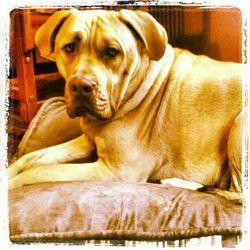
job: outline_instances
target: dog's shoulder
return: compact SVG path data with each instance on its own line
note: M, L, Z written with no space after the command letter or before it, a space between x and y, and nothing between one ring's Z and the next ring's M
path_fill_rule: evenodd
M175 75L182 75L186 79L191 79L195 78L204 81L209 80L209 82L213 81L220 80L224 82L228 81L232 81L240 83L242 75L242 64L234 62L229 62L216 60L206 55L197 55L187 50L183 49L175 48L175 59L173 64L172 71L174 71Z

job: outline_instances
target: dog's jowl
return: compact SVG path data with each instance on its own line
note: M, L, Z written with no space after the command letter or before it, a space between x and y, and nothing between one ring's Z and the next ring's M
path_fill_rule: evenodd
M242 191L241 174L241 137L246 113L242 109L241 64L217 61L205 56L197 56L186 50L171 47L168 43L167 31L147 12L124 10L119 11L87 10L81 11L73 9L55 12L40 28L36 34L35 40L41 55L47 59L55 61L61 74L66 81L65 96L67 113L72 118L80 116L83 135L69 142L27 154L9 166L9 188L13 189L29 184L51 181L124 181L135 182L158 181L194 189L206 186L216 187L221 195L233 199L240 197ZM73 160L87 158L95 150L98 158L95 162L72 164Z

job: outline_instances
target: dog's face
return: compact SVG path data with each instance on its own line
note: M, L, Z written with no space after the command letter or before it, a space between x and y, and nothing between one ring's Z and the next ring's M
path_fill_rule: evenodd
M141 49L138 42L125 25L113 13L109 13L109 18L102 12L97 13L92 11L90 12L85 12L84 15L71 15L60 30L56 36L54 54L59 70L66 81L65 94L68 114L72 117L87 114L100 119L107 119L113 116L119 100L113 99L120 94L113 94L125 80L129 71L136 71L137 66L140 65L140 59Z
M110 119L124 102L134 93L145 75L150 60L159 60L164 53L167 41L165 30L148 14L143 12L137 12L124 10L119 12L98 10L92 11L63 10L55 13L49 19L40 29L36 35L36 43L42 55L52 60L56 61L59 71L66 81L65 94L66 104L68 115L72 117L87 115L91 118L103 120Z

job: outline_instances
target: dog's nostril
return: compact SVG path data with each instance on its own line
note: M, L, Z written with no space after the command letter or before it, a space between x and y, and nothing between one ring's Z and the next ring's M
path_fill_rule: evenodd
M95 80L90 77L84 76L86 77L75 77L71 80L69 84L70 84L69 89L72 95L78 95L87 96L85 97L92 95L96 87L97 83Z

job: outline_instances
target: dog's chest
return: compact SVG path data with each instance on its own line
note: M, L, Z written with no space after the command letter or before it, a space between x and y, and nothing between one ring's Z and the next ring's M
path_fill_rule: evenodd
M150 156L148 152L149 150L149 141L141 133L141 126L139 122L131 122L131 120L126 118L110 122L105 124L92 121L87 121L85 120L82 124L82 128L83 130L95 144L98 156L113 164L131 163L140 161Z

